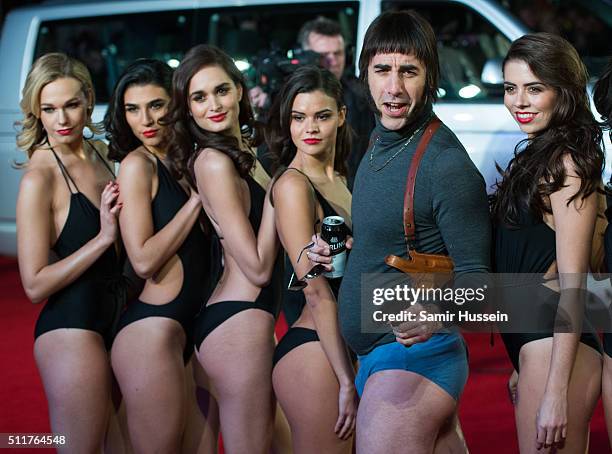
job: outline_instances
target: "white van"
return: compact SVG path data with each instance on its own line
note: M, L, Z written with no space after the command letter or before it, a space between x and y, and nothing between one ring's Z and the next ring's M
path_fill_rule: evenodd
M56 1L50 0L39 5L15 9L5 18L0 45L0 193L0 254L16 255L15 209L20 173L11 167L13 160L24 161L24 155L15 146L16 129L14 123L20 119L19 98L28 70L37 57L47 52L62 51L83 61L91 71L98 97L93 119L101 121L111 91L118 76L130 61L140 57L158 58L176 66L186 51L198 42L216 44L227 52L247 70L253 56L263 55L271 48L286 50L295 47L296 33L304 22L319 15L325 15L340 22L354 63L368 25L382 11L390 9L415 9L431 22L438 38L442 80L439 101L435 107L437 114L458 136L490 187L496 178L495 161L504 167L512 154L515 145L522 137L515 123L503 107L500 63L511 42L528 31L496 2L485 0L363 0L359 1L333 0L249 0L190 0Z

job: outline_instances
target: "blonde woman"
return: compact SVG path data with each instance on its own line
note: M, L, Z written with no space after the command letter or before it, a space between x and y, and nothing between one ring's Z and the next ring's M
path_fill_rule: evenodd
M58 452L99 453L103 445L113 407L111 401L111 372L108 353L122 299L119 259L116 243L118 235L117 218L122 206L117 201L119 192L103 143L84 140L83 133L85 126L95 131L91 118L94 102L94 92L89 72L83 64L60 53L43 55L33 65L23 90L21 104L24 117L16 144L28 155L17 201L17 231L20 274L27 295L35 304L47 300L36 324L34 354L47 396L52 432L65 435L67 442Z

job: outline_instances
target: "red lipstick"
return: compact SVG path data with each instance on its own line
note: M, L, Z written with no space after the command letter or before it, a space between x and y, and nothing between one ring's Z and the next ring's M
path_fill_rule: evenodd
M57 133L62 136L67 136L71 134L73 129L71 128L66 128L68 129L63 129L57 130Z
M227 114L226 113L222 113L214 116L210 116L208 117L211 121L216 122L222 122L225 118Z
M308 139L304 139L303 142L309 145L315 145L320 143L321 141L321 139L311 138Z
M516 116L517 121L522 124L526 124L532 122L535 117L537 115L536 113L526 112L516 112L515 116Z
M152 138L156 136L158 132L158 130L147 130L143 132L143 135L147 138Z

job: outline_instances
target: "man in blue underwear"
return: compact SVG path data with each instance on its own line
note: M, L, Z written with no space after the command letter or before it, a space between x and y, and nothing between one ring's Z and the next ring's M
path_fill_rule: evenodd
M386 12L375 19L367 30L359 62L360 78L369 89L370 103L376 114L376 125L370 140L370 145L358 169L355 180L352 207L354 242L348 261L339 295L339 317L343 334L349 346L358 354L360 367L356 379L356 387L361 397L357 421L357 453L430 453L440 446L457 453L465 449L456 415L458 401L468 376L467 353L461 334L442 329L441 322L405 323L375 334L362 327L362 309L373 301L362 301L361 291L365 274L394 272L383 260L389 253L406 258L407 252L403 220L404 192L410 164L424 131L434 118L432 107L438 90L439 68L435 35L429 23L413 11ZM418 252L450 255L455 265L455 288L489 271L491 238L487 199L484 180L457 137L442 123L430 140L417 172L414 194L415 247ZM319 254L324 250L318 246L310 252L311 261L325 261Z

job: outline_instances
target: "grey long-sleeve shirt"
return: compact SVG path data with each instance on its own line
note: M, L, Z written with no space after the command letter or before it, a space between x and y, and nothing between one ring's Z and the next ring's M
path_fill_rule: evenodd
M372 304L369 300L361 301L361 282L363 273L386 273L394 271L383 262L386 255L392 254L402 257L407 255L403 223L403 202L408 168L422 134L421 129L405 149L380 169L407 140L419 123L412 130L388 131L378 121L372 137L379 140L373 140L357 171L353 193L352 212L354 243L345 271L339 295L339 315L343 335L351 348L358 354L366 354L376 346L395 341L391 329L386 333L367 333L361 327L362 304ZM454 134L443 123L431 139L417 174L414 201L416 232L416 248L418 252L448 254L454 260L456 283L470 273L489 272L491 232L485 183L483 178ZM376 148L371 156L372 146Z

